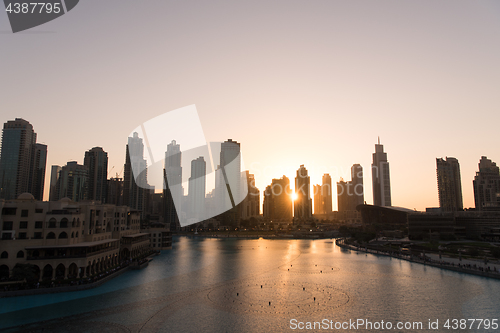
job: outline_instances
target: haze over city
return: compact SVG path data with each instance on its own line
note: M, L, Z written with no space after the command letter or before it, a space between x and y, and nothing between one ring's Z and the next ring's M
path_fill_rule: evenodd
M330 173L333 182L349 178L351 164L359 163L369 171L374 146L379 135L391 166L392 205L421 210L438 205L435 157L454 156L460 161L464 207L474 207L472 181L481 155L499 163L495 124L498 120L500 35L500 4L495 1L472 2L318 1L311 3L288 1L235 3L226 1L210 2L131 1L126 3L110 0L105 2L85 1L71 14L19 36L1 34L2 48L0 59L4 65L1 84L2 110L1 124L18 116L30 121L38 135L38 142L48 144L47 168L74 160L82 164L84 152L95 146L102 146L109 154L109 177L123 170L127 137L133 128L158 115L187 105L196 104L207 141L222 141L231 138L240 142L246 168L255 175L256 185L261 191L274 179L286 174L291 180L302 163L308 168L312 184L320 184L323 173ZM371 175L365 171L365 201L372 203ZM6 15L0 15L0 32L9 30ZM59 26L68 24L65 20L71 20L71 33L60 32ZM45 192L47 199L50 178L47 174Z

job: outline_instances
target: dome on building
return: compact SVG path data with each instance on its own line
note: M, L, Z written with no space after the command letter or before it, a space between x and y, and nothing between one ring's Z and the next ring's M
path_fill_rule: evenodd
M60 202L67 203L71 203L72 201L70 198L66 197L63 198L58 201Z
M28 193L23 193L16 199L21 200L35 200L34 196L32 194Z

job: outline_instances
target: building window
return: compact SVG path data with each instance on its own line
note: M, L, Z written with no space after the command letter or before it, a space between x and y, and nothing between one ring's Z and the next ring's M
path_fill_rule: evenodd
M2 240L11 240L12 238L12 234L10 233L3 233L2 236Z
M20 232L18 235L18 239L27 239L27 233L25 232Z
M2 210L2 215L16 215L16 208L6 207L5 206Z
M24 252L23 251L19 251L17 254L17 258L24 258Z
M60 228L67 228L68 226L68 220L67 218L63 218L60 222Z
M50 228L56 228L56 222L55 218L51 218L49 221L48 226Z
M43 221L36 221L35 224L35 228L38 229L42 229L43 227Z
M40 232L35 232L34 235L34 239L42 239L42 233Z
M7 259L8 257L8 253L5 251L3 251L0 257L2 259Z
M43 213L43 209L37 208L36 210L35 208L35 213Z
M5 231L9 231L13 229L13 222L11 221L4 221L3 224L3 230Z
M21 217L28 217L28 210L22 210L21 213Z
M49 232L51 233L47 234L46 239L54 239L56 238L54 233L53 232Z
M28 223L27 221L21 221L20 224L20 229L27 229Z

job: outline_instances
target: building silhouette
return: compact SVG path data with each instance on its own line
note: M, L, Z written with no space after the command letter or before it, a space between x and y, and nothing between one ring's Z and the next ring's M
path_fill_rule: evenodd
M100 147L94 147L85 153L84 161L84 165L87 166L89 175L88 192L88 200L94 200L99 201L102 203L107 203L107 187L108 183L107 179L108 159L108 154Z
M323 214L324 209L323 205L322 186L318 184L319 185L313 185L313 198L314 210L314 214Z
M267 186L264 192L263 215L266 219L277 221L292 221L292 191L290 185L290 179L284 176L279 179L273 179L271 185Z
M242 181L241 164L240 143L229 138L228 140L221 143L220 160L220 166L216 172L220 174L218 177L216 173L216 193L219 195L219 206L225 210L219 217L219 218L225 226L238 227L240 221L239 204L246 198L246 189L241 186Z
M64 198L68 198L73 201L77 202L81 201L88 200L88 168L84 165L80 165L75 161L67 162L67 165L62 167L57 177L56 186L56 191L54 201L60 200Z
M459 211L463 210L463 202L461 184L460 167L457 159L452 157L446 157L446 159L436 158L436 166L438 189L438 194L441 211L446 212Z
M36 144L36 135L31 124L27 121L21 118L17 118L14 120L7 121L4 125L2 135L2 145L0 159L0 198L9 200L16 199L21 193L29 193L33 194L36 200L43 200L43 188L45 177L45 171L47 155L47 145Z
M356 207L364 203L363 171L363 167L359 164L354 164L351 168L351 181L344 181L341 177L341 179L337 184L338 210L339 212L356 211Z
M380 144L380 137L378 140L378 144L375 144L375 153L373 153L372 174L373 201L375 206L391 206L391 195L390 176L389 163L387 160L387 153L384 152L383 145Z
M500 210L500 180L499 167L493 162L483 155L478 165L479 169L473 181L475 205L476 210L480 211L495 210Z
M191 161L191 176L189 179L188 197L189 207L187 219L194 219L193 223L200 222L203 218L205 210L205 203L206 181L206 163L203 157L201 155L200 157Z
M112 178L108 179L107 184L107 196L106 203L121 206L123 205L123 185L124 183L122 178L114 177L116 178Z
M363 167L359 164L354 164L351 168L351 174L352 194L352 198L350 202L350 210L355 210L358 205L364 204L364 195L363 172Z
M249 173L249 170L242 173L243 180L242 184L247 184L248 195L247 195L240 205L240 218L244 219L248 219L252 217L256 217L260 216L260 193L259 189L255 186L255 179L254 175Z
M295 179L295 187L296 199L294 203L294 218L303 219L308 219L312 217L312 202L310 192L310 178L308 175L308 171L302 164L297 171L297 175Z
M58 181L61 169L61 166L56 165L52 165L51 168L50 188L49 191L49 201L57 201L58 199L58 190L57 185L58 187Z
M126 147L126 158L124 168L123 195L123 204L133 209L141 212L141 218L145 217L142 215L144 208L144 195L145 197L144 189L148 187L147 182L147 165L146 161L143 157L144 147L142 138L139 138L138 133L134 132L132 137L128 137L128 143Z
M324 174L322 178L322 185L321 189L322 199L323 203L322 204L323 211L322 214L328 214L332 213L332 180L330 175L328 174Z
M180 146L174 139L170 144L167 145L167 150L165 153L164 178L164 192L163 200L164 222L169 224L171 231L179 230L180 227L179 216L182 212L182 205L184 197L182 182L182 154Z
M35 143L34 150L32 156L32 162L31 166L32 170L30 176L30 180L29 187L33 196L37 200L43 201L44 190L45 176L46 172L47 150L47 146L43 144Z

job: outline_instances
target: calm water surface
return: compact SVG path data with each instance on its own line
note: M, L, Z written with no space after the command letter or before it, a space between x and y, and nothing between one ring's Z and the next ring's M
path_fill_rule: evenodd
M97 288L84 291L0 299L0 329L8 331L47 332L291 332L290 321L305 322L321 321L325 319L341 322L360 319L376 322L422 322L426 331L429 320L439 320L440 332L452 332L442 327L447 319L477 318L492 319L500 317L500 281L457 273L390 258L341 249L335 245L333 240L275 240L197 239L182 237L175 239L173 250L161 252L144 270L127 272ZM488 331L476 328L468 331ZM421 331L407 329L402 332Z

